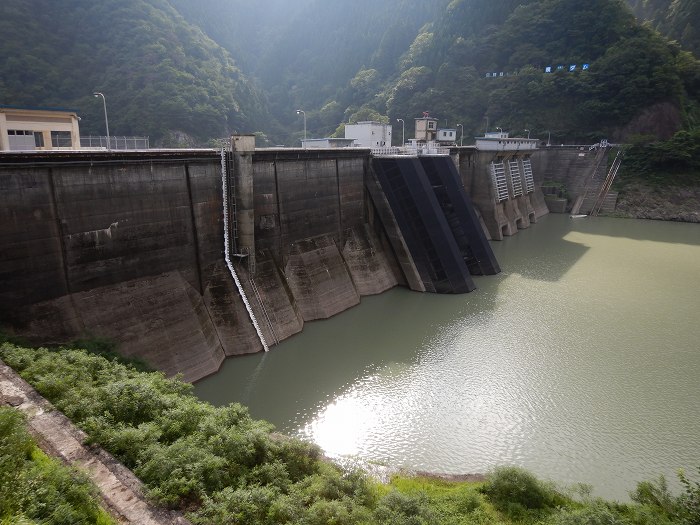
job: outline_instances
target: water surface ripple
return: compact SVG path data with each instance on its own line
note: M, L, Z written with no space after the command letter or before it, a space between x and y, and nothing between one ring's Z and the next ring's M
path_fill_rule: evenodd
M218 404L236 401L249 405L252 415L272 421L281 431L314 440L331 456L351 456L396 466L447 473L483 472L499 464L517 464L562 484L581 482L594 484L595 493L623 500L635 482L662 474L674 479L676 469L700 466L700 326L700 225L599 218L572 220L562 216L549 216L513 237L492 244L504 273L476 279L478 291L453 297L414 293L400 288L362 301L361 305L330 320L306 324L303 333L262 354L228 360L220 373L197 384L197 395Z

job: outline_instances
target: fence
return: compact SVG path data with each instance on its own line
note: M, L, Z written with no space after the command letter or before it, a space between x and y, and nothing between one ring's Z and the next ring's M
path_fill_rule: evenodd
M149 149L149 137L110 136L108 141L106 136L86 136L80 138L80 144L82 149L100 149L123 150L134 150Z

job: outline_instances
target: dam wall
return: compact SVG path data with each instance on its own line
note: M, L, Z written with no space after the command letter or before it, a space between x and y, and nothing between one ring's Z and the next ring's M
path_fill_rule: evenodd
M420 291L436 291L437 274L432 276L412 250L405 226L418 216L402 216L391 207L392 192L383 188L369 149L326 150L256 149L252 148L235 146L223 166L220 154L212 150L40 152L0 153L0 327L36 343L62 343L85 336L114 339L121 354L140 358L170 375L181 373L190 382L215 372L226 357L260 351L263 347L224 260L224 221L236 235L230 255L265 340L272 345L302 330L305 322L331 317L359 303L361 298L401 285ZM462 280L452 291L470 290L469 275L497 273L497 262L484 250L486 238L500 239L530 225L548 211L539 184L560 161L543 158L546 154L484 152L454 147L448 157L407 160L419 176L423 195L415 194L416 184L405 178L402 191L414 194L414 215L428 210L443 233L453 260L441 263L453 268ZM235 212L223 218L222 177L226 177L231 191L226 200ZM525 167L531 159L532 187L526 186ZM509 169L496 178L492 167L497 164Z
M538 151L481 151L473 147L451 148L451 156L459 171L464 188L477 210L489 239L498 240L516 234L518 230L527 228L549 212L541 187L544 174L541 169L534 161L534 154Z
M220 156L214 151L197 150L158 152L77 152L50 154L7 154L0 156L0 277L0 324L31 341L60 343L88 335L116 340L121 354L141 358L170 375L181 372L186 380L195 380L217 371L225 356L260 351L262 347L223 259L222 178ZM379 223L370 221L365 201L364 178L370 156L367 150L342 153L262 152L248 155L253 175L238 200L252 202L252 207L236 219L249 244L247 256L235 259L234 264L267 340L273 343L300 331L305 321L330 317L358 303L361 296L382 292L405 281Z
M607 172L607 156L608 152L605 147L592 149L588 146L578 145L580 146L552 146L538 150L532 156L533 169L541 176L541 185L551 186L547 199L550 203L550 207L560 212L569 211L576 200L585 198L587 188L593 180L604 180Z

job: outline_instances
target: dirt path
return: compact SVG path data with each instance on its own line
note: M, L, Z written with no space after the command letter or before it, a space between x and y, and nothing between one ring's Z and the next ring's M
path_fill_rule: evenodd
M9 367L0 360L0 404L14 406L23 412L27 418L28 429L42 449L48 454L61 459L64 463L75 466L87 473L100 491L105 507L118 522L127 524L152 525L189 525L189 521L177 513L155 508L144 499L143 492L143 485L133 474L110 455L98 447L89 447L84 445L87 435L76 427Z

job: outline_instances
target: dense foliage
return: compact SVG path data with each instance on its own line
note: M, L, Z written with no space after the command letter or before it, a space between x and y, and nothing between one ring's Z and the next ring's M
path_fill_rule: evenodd
M695 480L682 476L687 491L679 497L670 494L663 481L641 483L633 496L635 503L626 505L589 498L576 500L519 468L507 467L494 470L484 483L454 483L428 479L395 477L390 485L378 484L358 471L346 470L322 459L317 446L274 434L270 424L250 418L246 409L236 403L218 409L194 398L191 385L165 378L161 372L139 372L132 366L75 349L26 349L6 342L0 346L0 356L90 435L90 440L112 452L146 483L150 496L160 504L184 509L194 524L354 524L420 525L425 524L525 524L558 525L581 524L668 525L697 525L700 488ZM0 412L1 460L0 499L4 508L17 507L17 496L7 491L17 483L15 464L26 461L29 446L21 435L6 431L9 412Z
M648 21L663 34L674 40L678 41L684 48L692 52L697 56L700 55L700 28L698 24L700 17L700 3L695 0L627 0L635 13L640 19Z
M0 3L0 32L3 36L0 46L0 104L75 108L82 118L81 134L105 134L101 101L91 96L95 90L106 93L111 135L150 135L153 144L184 144L222 136L232 131L247 131L257 129L268 121L264 100L239 70L227 52L186 21L164 0L109 0L98 2L75 0L67 4L50 0L7 0Z
M502 0L358 0L350 4L317 0L245 2L241 0L110 0L93 4L77 0L67 6L47 0L8 0L0 4L0 71L0 100L1 104L75 107L83 118L82 133L103 134L102 105L90 95L95 89L107 93L112 134L150 135L154 144L202 144L233 131L258 133L260 144L297 144L304 128L296 109L305 109L310 136L343 134L342 124L365 119L406 119L408 136L412 135L411 119L428 111L452 127L462 123L466 140L496 126L562 142L608 138L620 141L641 133L668 140L679 129L693 129L700 114L700 67L693 51L697 52L698 3L693 0ZM577 72L543 73L546 66L578 64ZM632 13L630 5L638 16L681 44L670 43L649 26L641 26Z
M621 181L622 185L627 180L635 180L640 179L653 185L674 184L680 186L700 186L700 129L695 129L691 131L680 131L667 141L658 141L646 142L642 136L627 150L625 160L622 166Z
M12 523L21 524L41 523L47 525L72 525L86 523L109 525L114 523L108 515L98 506L96 489L83 474L63 466L56 460L49 458L38 449L26 430L23 417L16 409L0 406L0 524Z

